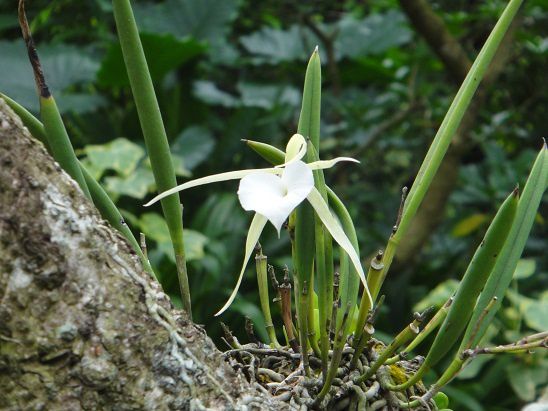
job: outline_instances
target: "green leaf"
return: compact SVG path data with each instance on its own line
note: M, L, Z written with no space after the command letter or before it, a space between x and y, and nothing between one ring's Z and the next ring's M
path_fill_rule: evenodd
M210 81L201 80L199 81L195 81L193 85L193 94L199 99L208 104L215 105L219 105L225 107L237 107L239 103L238 99L230 94L218 89L214 83Z
M508 298L513 303L515 311L517 309L524 319L528 327L532 329L540 332L548 330L548 291L543 292L535 299L524 296L510 289L507 293ZM515 315L519 318L519 313Z
M400 224L392 239L397 243L404 237L442 161L454 135L462 120L478 87L484 76L507 30L520 7L522 0L510 0L489 36L484 44L452 102L439 128L420 168L405 202ZM389 266L389 262L385 261L385 272Z
M236 85L240 95L236 96L228 93L218 88L213 82L207 81L196 81L194 84L194 95L201 100L208 104L215 105L220 105L226 107L255 107L270 110L275 107L281 106L286 107L297 107L300 101L301 96L299 91L294 87L287 85L280 85L249 83L243 82Z
M171 156L175 173L178 176L190 177L192 174L190 170L185 167L185 162L183 158L181 156L172 154Z
M465 328L474 310L474 306L504 246L515 217L519 200L517 188L507 197L498 210L467 268L445 318L420 369L428 369L439 361L451 348Z
M446 394L442 392L438 392L434 397L433 399L439 409L443 409L448 407L449 403L449 399Z
M214 147L215 141L210 131L204 127L198 126L192 126L182 131L176 138L172 146L171 151L174 155L181 157L185 168L189 170L192 170L208 158Z
M506 368L506 373L511 386L520 399L524 401L531 401L535 400L537 387L546 383L546 369L547 361L544 361L544 364L533 366L524 366L524 364L515 363L510 365Z
M305 61L310 51L315 45L320 44L319 40L309 30L303 30L302 26L293 25L287 30L282 30L266 27L256 32L240 38L240 42L247 51L255 56L252 62L256 64L266 64L275 65L283 62L298 61Z
M520 259L517 264L513 277L518 280L528 278L533 275L536 269L536 261L533 259Z
M106 170L113 170L122 176L128 176L134 172L139 162L145 154L144 149L138 145L125 138L118 138L108 143L101 145L89 145L85 147L83 151L87 156L87 162L92 165L93 169L97 171L100 170L101 174Z
M96 110L103 107L107 106L108 102L104 97L96 94L90 94L67 92L63 92L58 102L59 110L63 113L85 114Z
M38 50L48 86L59 101L63 100L65 91L68 87L76 84L93 82L100 64L86 48L71 46L61 44L55 45L39 44ZM32 71L23 41L8 42L0 40L0 73L11 73L0 77L0 90L21 104L35 112L39 110L36 90ZM84 102L81 97L74 97L79 105L75 112L91 111L104 104L104 100L98 97L89 98ZM61 104L60 108L75 109L66 104Z
M471 411L485 411L485 409L479 401L477 400L466 391L462 389L455 388L450 385L443 388L445 393L450 397L457 407L458 410L465 409Z
M129 175L125 176L114 176L105 178L106 189L110 192L120 195L126 195L138 199L142 199L155 188L155 183L153 175L151 170L145 167L141 167Z
M463 370L458 373L457 378L463 380L469 379L476 378L480 372L487 363L493 359L488 356L479 356L468 364L466 366Z
M476 346L496 312L500 307L505 294L510 284L518 262L530 233L540 203L548 182L548 151L545 143L539 153L528 178L519 202L515 218L506 242L499 255L496 263L487 281L478 301L473 315L461 344L460 351L469 346ZM485 308L491 305L493 307L485 314Z
M173 263L175 260L170 235L166 222L158 213L144 213L140 218L138 222L139 227L148 239L154 240L161 252L167 256ZM185 229L184 243L185 247L187 261L201 259L204 255L204 247L208 241L207 237L197 231L193 230Z
M269 110L276 106L284 106L297 107L300 102L301 96L300 92L296 88L286 85L261 84L255 83L238 83L237 88L241 96L241 105L248 107L257 107Z
M524 313L524 318L526 323L530 328L540 332L548 330L548 293L543 293L539 299L540 300L531 300L529 304L525 308Z
M204 51L204 46L192 39L179 40L172 35L166 34L162 35L147 33L141 33L140 36L151 75L153 81L159 81L168 73L172 70L180 66L199 55ZM129 85L129 81L123 58L121 47L118 42L113 42L110 46L101 64L98 74L98 80L99 84L105 87L120 87Z
M339 32L335 42L335 48L337 52L337 58L352 58L383 53L389 49L395 47L408 43L412 37L412 32L409 28L405 17L401 11L397 10L391 10L386 13L373 13L364 19L358 20L349 14L342 18L337 24Z
M142 32L169 33L179 38L193 37L195 39L212 43L227 35L229 28L228 24L237 17L238 2L234 0L224 0L220 2L216 0L168 0L162 3L154 4L135 4L135 15Z

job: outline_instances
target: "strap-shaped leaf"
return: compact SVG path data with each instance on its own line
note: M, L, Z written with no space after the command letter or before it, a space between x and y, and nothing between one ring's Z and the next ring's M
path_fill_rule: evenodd
M249 229L246 241L244 261L236 284L229 298L222 308L214 316L218 316L221 314L232 304L236 296L241 283L246 266L253 253L260 236L268 220L263 216L257 213L254 216Z
M435 364L451 349L464 329L473 312L474 305L491 272L504 245L514 221L518 203L518 191L516 188L507 198L500 207L485 235L483 240L477 249L467 269L459 286L447 316L439 330L434 341L422 366L428 368Z
M514 221L506 242L500 254L476 306L462 342L459 352L469 347L474 347L478 344L499 307L512 279L516 266L525 246L544 192L548 184L548 151L545 143L536 159L521 196ZM491 304L489 310L485 313L485 309ZM496 296L496 302L492 303Z

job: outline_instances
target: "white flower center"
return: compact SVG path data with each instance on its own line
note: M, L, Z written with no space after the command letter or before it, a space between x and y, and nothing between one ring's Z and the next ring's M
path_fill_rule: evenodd
M312 172L308 166L302 161L296 161L287 165L284 169L281 177L274 174L262 172L258 172L247 175L241 180L238 192L239 199L243 208L248 211L254 211L266 217L276 228L279 234L281 227L291 212L308 196L314 185Z

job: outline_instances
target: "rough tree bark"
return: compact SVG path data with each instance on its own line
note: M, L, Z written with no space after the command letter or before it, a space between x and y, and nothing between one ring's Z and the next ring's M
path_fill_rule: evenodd
M102 219L77 186L53 161L41 144L31 138L15 116L0 98L0 410L112 410L247 409L284 409L285 405L250 386L243 377L234 373L223 361L220 353L201 329L187 320L183 313L173 310L159 284L144 273L137 258L123 238Z

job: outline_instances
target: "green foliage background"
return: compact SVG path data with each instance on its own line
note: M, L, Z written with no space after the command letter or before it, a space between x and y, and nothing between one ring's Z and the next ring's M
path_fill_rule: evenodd
M359 167L344 165L326 173L326 178L345 201L356 223L364 258L385 244L397 213L401 187L410 184L456 89L445 67L408 22L397 1L360 2L355 0L303 2L264 0L169 0L134 2L142 39L159 99L180 181L227 170L267 166L239 140L247 138L283 146L296 127L306 60L317 43L323 60L322 157L356 156L362 163ZM512 56L482 106L460 162L458 182L445 209L443 222L412 260L397 261L385 285L386 302L376 327L390 336L410 320L412 310L442 304L453 291L497 206L518 182L522 184L547 128L548 5L540 0L526 1L511 50ZM34 0L26 6L46 75L81 159L114 198L134 232L146 233L151 261L158 268L165 290L180 304L169 234L157 208L145 209L141 205L156 192L113 23L109 0ZM237 203L235 183L225 183L182 193L194 317L218 343L221 329L213 315L230 293L243 253L244 238L250 218ZM540 395L548 371L546 355L480 358L446 390L456 410L512 410ZM485 343L512 342L523 335L548 329L548 306L545 213L540 213L513 285ZM19 32L14 1L0 0L0 90L36 113L38 106L33 77ZM505 2L474 2L442 0L430 3L473 59ZM264 336L252 265L233 307L222 318L243 339L243 314L254 319L258 335ZM288 235L279 240L269 228L262 247L277 270L290 263Z

